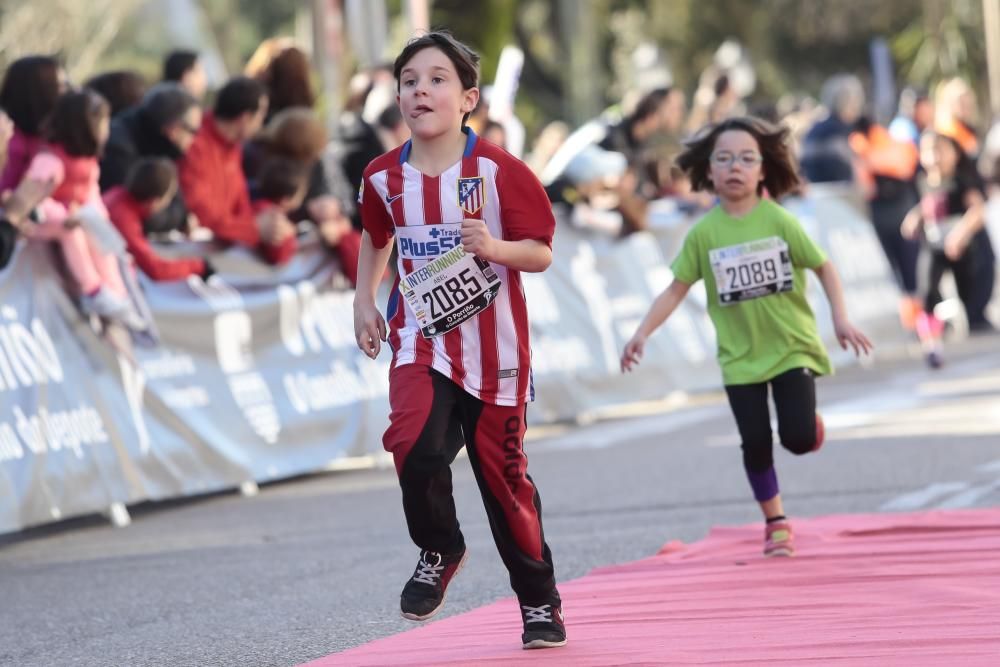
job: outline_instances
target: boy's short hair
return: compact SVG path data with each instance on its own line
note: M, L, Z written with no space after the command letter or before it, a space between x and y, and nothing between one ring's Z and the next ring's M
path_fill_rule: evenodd
M463 89L467 90L478 86L480 57L477 53L461 42L457 40L447 31L431 31L408 42L394 62L393 67L393 74L397 84L397 92L400 85L399 81L403 69L416 53L428 48L437 48L452 62L458 74ZM468 118L470 114L465 114L463 124Z
M144 158L137 161L129 170L124 183L124 187L135 200L142 202L151 201L162 197L167 194L177 180L176 169L172 161L165 158Z
M267 91L263 83L248 77L235 77L225 84L218 94L214 107L214 112L216 117L223 120L234 120L246 113L256 113L260 108L262 100L267 96Z
M188 50L176 50L169 53L165 59L163 65L163 81L170 81L179 82L187 72L195 67L199 59L199 55L197 52Z
M309 166L299 161L278 157L272 157L267 159L261 168L257 180L257 192L261 198L269 201L276 202L295 196L307 186L310 172Z

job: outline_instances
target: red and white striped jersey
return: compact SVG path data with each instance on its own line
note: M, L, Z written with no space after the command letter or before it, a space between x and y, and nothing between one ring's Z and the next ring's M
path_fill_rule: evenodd
M460 243L460 223L466 218L483 220L494 238L510 241L533 239L551 245L555 226L551 205L539 181L526 165L499 147L481 140L469 128L464 158L437 177L426 176L408 163L410 142L373 160L367 167L359 196L363 224L376 248L382 248L396 235L399 275L407 276ZM398 278L388 302L389 342L393 352L393 366L421 363L442 373L484 402L499 405L519 405L534 399L531 377L528 313L519 272L498 264L491 264L503 283L492 306L450 332L431 339L424 338L410 305L401 297Z

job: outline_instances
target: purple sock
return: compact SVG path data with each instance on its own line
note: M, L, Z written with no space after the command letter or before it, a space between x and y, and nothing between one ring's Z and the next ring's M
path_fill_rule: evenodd
M778 483L774 466L773 465L764 471L760 472L754 472L748 469L746 470L748 478L754 494L755 499L759 502L763 502L771 499L778 495L779 491Z

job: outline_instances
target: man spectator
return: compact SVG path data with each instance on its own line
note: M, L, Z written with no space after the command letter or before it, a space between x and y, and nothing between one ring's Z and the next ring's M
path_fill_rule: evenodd
M150 89L137 107L125 111L112 121L109 139L101 161L100 185L102 193L123 184L131 168L142 158L165 158L175 162L189 149L201 124L202 113L195 99L177 83L161 83ZM145 234L189 230L192 226L182 194L178 192L164 210L146 219L143 223Z
M294 255L296 248L295 228L283 213L275 209L264 211L255 216L251 204L247 182L242 165L242 145L261 129L268 107L268 98L263 84L249 77L238 77L231 80L220 90L212 112L205 114L204 121L191 147L179 164L179 179L186 203L204 227L212 231L216 239L261 250L265 258L272 264L284 263Z
M207 75L197 52L184 50L175 50L168 54L164 61L163 70L163 81L168 82L175 82L184 88L199 102L204 99L207 89Z
M862 115L865 103L865 93L860 81L856 76L844 74L832 77L823 86L821 100L829 114L809 130L803 141L800 163L805 177L811 182L851 182L855 181L854 155L848 141Z

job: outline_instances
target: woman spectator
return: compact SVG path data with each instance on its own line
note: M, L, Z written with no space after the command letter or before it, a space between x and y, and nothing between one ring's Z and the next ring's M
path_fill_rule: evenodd
M85 86L99 93L110 105L112 118L117 117L120 113L138 105L143 98L147 88L146 82L142 75L135 71L129 70L116 70L107 72L97 75L86 82Z
M13 122L15 130L8 144L7 159L0 180L0 193L14 189L21 180L33 158L43 146L42 124L55 107L57 99L67 88L66 73L57 60L50 56L28 56L13 62L8 69L0 90L0 106Z
M245 74L260 81L267 88L270 102L267 120L268 121L283 110L294 107L302 107L313 108L317 98L312 82L312 73L308 56L288 38L276 38L264 41L249 61L245 69Z

